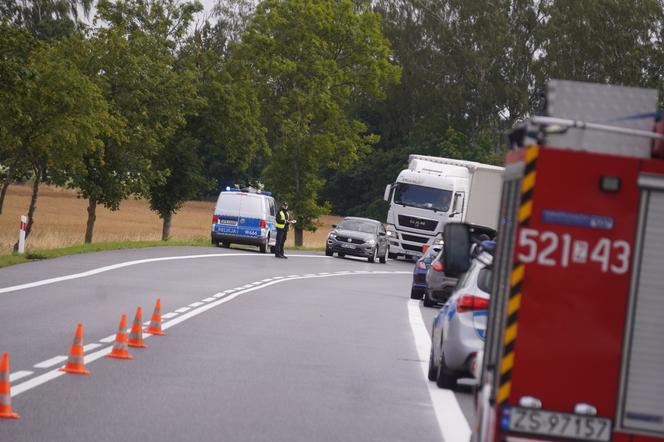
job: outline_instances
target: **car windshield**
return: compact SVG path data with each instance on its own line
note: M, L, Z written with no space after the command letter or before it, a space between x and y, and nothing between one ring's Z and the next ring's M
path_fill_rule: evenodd
M394 203L420 208L431 209L438 211L445 212L449 211L452 195L452 191L405 183L398 183L394 195Z
M345 230L357 231L365 233L376 233L377 228L377 224L360 220L353 220L347 219L342 221L342 223L337 228Z

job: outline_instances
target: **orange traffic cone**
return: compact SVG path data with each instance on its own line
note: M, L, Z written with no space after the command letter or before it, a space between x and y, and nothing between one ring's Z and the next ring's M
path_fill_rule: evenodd
M118 331L116 335L116 339L111 353L108 354L104 357L108 357L122 359L134 359L128 352L128 347L126 329L126 315L122 314L121 320L120 322Z
M160 298L158 298L153 312L149 326L146 332L155 335L161 336L165 335L161 328L161 318L160 311L161 309Z
M19 415L12 411L11 403L10 382L9 377L10 373L9 362L9 356L7 352L4 352L2 358L0 365L0 418L7 419L19 419Z
M81 323L78 323L75 333L74 341L71 347L68 360L65 366L59 370L69 373L91 375L90 371L86 370L84 362L83 335L83 327Z
M137 307L135 318L129 335L128 345L131 347L142 348L147 348L143 340L142 319L142 312L141 307Z

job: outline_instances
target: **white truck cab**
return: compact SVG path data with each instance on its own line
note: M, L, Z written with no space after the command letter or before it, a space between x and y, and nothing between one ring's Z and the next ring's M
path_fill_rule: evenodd
M495 228L501 177L503 168L474 162L419 155L409 155L409 168L400 172L395 182L386 186L384 197L390 204L387 221L391 257L404 256L413 259L422 255L422 246L449 222L467 222Z

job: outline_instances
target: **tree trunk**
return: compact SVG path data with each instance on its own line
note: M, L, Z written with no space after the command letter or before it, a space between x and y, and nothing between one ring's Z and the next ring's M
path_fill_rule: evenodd
M31 232L34 221L34 216L36 209L37 200L38 196L40 183L42 176L43 172L41 168L37 168L35 171L34 181L33 186L31 199L28 212L28 218L25 236L26 240ZM18 240L14 246L14 252L18 251Z
M9 173L8 174L3 180L2 187L2 188L0 192L0 214L2 214L3 207L7 191L10 184Z
M85 243L88 244L92 242L94 226L96 219L96 209L97 203L96 198L90 197L88 206L87 211L88 215L86 227L85 238Z
M172 214L168 212L163 218L162 240L163 241L168 241L170 235L170 231L172 218Z
M296 247L302 247L303 245L303 231L300 227L295 227L294 232L295 230L294 243Z

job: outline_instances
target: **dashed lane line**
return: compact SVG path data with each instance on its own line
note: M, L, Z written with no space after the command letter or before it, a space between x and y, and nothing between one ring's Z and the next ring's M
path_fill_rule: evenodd
M209 303L198 303L200 306L180 315L174 312L166 313L161 317L172 320L162 323L162 329L165 330L200 314L206 311L230 301L241 295L252 292L280 283L295 280L340 276L355 275L351 274L310 274L302 276L294 275L276 278L271 281L242 290L234 289L225 291L226 295ZM66 374L56 368L11 387L11 397L15 396ZM102 357L111 352L112 346L107 346L100 350L84 356L84 363L88 364ZM60 363L68 358L65 356L57 356L34 366L38 368L47 368ZM408 274L412 272L396 271L377 271L365 273L369 274ZM99 342L108 343L115 339L115 334L99 340ZM17 372L11 374L20 378L27 377L29 374L21 375ZM151 334L144 334L144 339L150 338ZM99 344L87 344L99 346Z
M224 253L222 254L213 254L191 255L175 256L163 257L129 261L101 267L87 271L38 281L0 288L0 294L12 292L56 283L64 281L92 276L101 273L132 266L148 263L178 260L236 257L272 257L272 255L265 255L261 254L255 255L249 255L245 253ZM315 255L288 255L295 258L334 259L330 257Z

